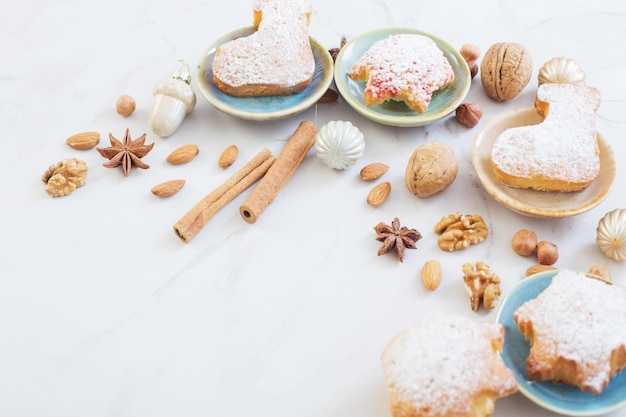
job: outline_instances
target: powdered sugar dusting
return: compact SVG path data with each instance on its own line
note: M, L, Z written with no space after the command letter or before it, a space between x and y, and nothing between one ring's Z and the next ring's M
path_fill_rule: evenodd
M235 87L253 84L268 84L288 87L300 84L313 76L315 65L308 32L308 19L307 14L311 14L311 2L307 0L254 0L253 9L263 15L257 31L246 37L236 39L221 45L213 63L214 75L226 84Z
M417 34L396 34L377 41L356 61L348 74L351 78L362 80L365 73L367 85L364 92L367 101L378 104L388 100L405 100L408 106L420 112L424 112L431 101L433 93L437 90L452 83L454 79L454 73L450 64L436 44L431 38Z
M597 177L600 168L599 149L597 143L595 125L595 112L599 106L600 100L597 90L584 86L567 84L542 84L538 91L538 99L549 104L549 111L544 121L538 125L510 128L501 133L496 140L492 149L491 159L495 166L503 172L514 177L525 178L547 177L559 180L578 183L591 181Z
M556 274L548 288L534 299L526 302L514 312L514 318L517 324L531 322L534 335L530 356L540 361L536 366L548 368L559 357L578 363L578 376L581 388L592 389L599 393L608 382L610 377L610 361L612 352L622 346L626 348L626 288L618 285L609 285L598 280L585 277L582 273L564 270Z
M450 316L439 313L432 313L423 317L411 327L398 335L390 341L382 356L382 363L389 388L396 392L398 400L406 402L416 409L416 414L424 417L447 415L470 415L470 409L473 397L479 393L487 392L496 398L514 392L516 385L512 372L506 369L501 359L496 354L494 350L501 347L503 335L501 326L497 323L481 322L458 316Z

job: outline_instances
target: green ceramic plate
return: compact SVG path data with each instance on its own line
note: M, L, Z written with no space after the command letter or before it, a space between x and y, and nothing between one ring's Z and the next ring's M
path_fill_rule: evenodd
M228 41L250 35L256 30L253 26L243 28L227 34L216 40L206 51L202 56L197 68L198 86L202 94L212 106L223 112L239 118L251 120L275 120L295 115L313 106L321 97L331 84L333 77L333 62L329 52L313 39L310 40L315 62L315 70L312 82L303 92L285 96L253 97L232 97L220 91L213 82L212 71L213 58L218 47Z
M471 78L468 65L458 51L445 41L430 34L418 30L406 28L387 28L369 32L352 39L343 46L335 61L335 83L339 92L347 103L356 111L362 115L374 121L387 125L403 127L423 126L439 120L453 113L468 93L471 83ZM375 42L393 34L419 34L433 39L450 63L455 74L455 80L452 85L435 92L426 112L420 114L406 106L403 102L389 101L380 105L366 106L363 96L365 82L352 81L347 74L351 67L367 50Z

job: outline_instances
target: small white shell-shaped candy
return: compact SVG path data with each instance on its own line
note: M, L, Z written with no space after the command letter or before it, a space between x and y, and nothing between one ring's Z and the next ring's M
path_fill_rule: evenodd
M151 109L149 115L149 123L151 128L154 133L161 137L167 137L171 135L178 129L186 115L195 107L196 101L195 93L190 84L191 78L187 72L178 71L173 73L171 78L159 81L153 88L153 100Z
M616 261L626 261L626 209L614 209L604 215L598 223L596 241L601 251L607 256Z
M555 57L545 63L538 71L538 84L548 83L571 84L584 84L586 76L584 72L580 66L573 59L562 57Z
M348 121L331 121L320 128L316 135L315 146L316 154L322 161L327 166L335 169L342 170L354 164L364 154L365 146L365 142L363 134L358 128Z

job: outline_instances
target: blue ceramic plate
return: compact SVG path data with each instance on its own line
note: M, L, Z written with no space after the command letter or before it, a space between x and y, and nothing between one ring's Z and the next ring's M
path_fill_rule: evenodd
M518 330L513 318L514 311L527 301L536 298L551 282L557 270L538 273L521 281L501 302L496 313L496 321L502 324L505 330L505 337L503 350L501 355L505 363L515 374L520 392L532 401L544 408L561 414L573 416L594 416L608 413L626 405L626 372L622 372L616 375L605 389L598 395L582 391L578 388L546 381L536 382L531 382L526 379L526 360L530 351L530 344Z
M350 40L341 49L335 61L335 83L339 92L347 103L356 111L367 118L382 124L401 127L423 126L439 120L454 112L467 94L471 85L471 78L468 65L458 51L442 39L418 30L406 28L386 28L366 33ZM392 35L405 33L412 34L418 34L432 38L450 63L455 74L455 80L452 85L437 91L433 95L432 100L425 112L421 114L407 107L403 102L389 101L380 105L366 106L363 96L366 82L358 82L350 79L347 74L356 61L365 53L374 42Z
M333 78L333 62L329 52L313 39L310 39L316 66L312 82L303 92L285 96L251 97L240 98L230 96L220 91L214 84L212 74L212 64L215 53L219 46L228 41L249 35L255 32L255 28L251 26L234 31L222 37L213 43L203 55L197 69L198 86L202 94L208 102L222 112L244 119L255 120L273 120L288 117L304 111L314 105L330 86Z

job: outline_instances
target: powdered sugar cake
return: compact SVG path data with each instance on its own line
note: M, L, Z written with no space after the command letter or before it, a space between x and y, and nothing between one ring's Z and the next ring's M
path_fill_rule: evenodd
M539 113L545 116L544 121L537 125L513 127L505 130L496 138L491 153L491 165L498 180L509 186L517 188L528 188L543 191L556 191L565 192L580 191L588 187L600 172L600 159L595 126L595 114L600 104L600 94L597 89L583 85L561 84L543 84L538 88L535 107Z
M513 372L506 367L498 354L502 347L504 338L504 328L498 323L476 321L468 318L440 313L431 313L422 317L410 327L397 335L388 343L382 355L382 365L388 386L390 407L394 417L484 417L492 413L497 399L516 392L517 387Z
M611 379L626 366L626 287L607 284L599 280L586 277L583 273L565 270L561 270L553 277L549 286L535 298L524 303L514 311L513 318L519 330L531 343L530 353L526 361L527 375L528 380L552 381L578 387L582 390L598 394L608 385Z
M228 41L216 50L212 65L212 75L215 84L220 91L235 97L254 97L279 95L287 95L300 92L310 85L315 71L315 61L308 32L309 19L312 7L310 0L253 0L254 21L257 31L248 36Z
M454 72L449 62L437 45L431 38L418 34L395 34L374 42L368 50L354 63L347 76L356 81L365 81L364 100L367 106L378 105L390 100L404 101L408 107L421 114L425 112L432 99L433 93L450 85L454 80Z

